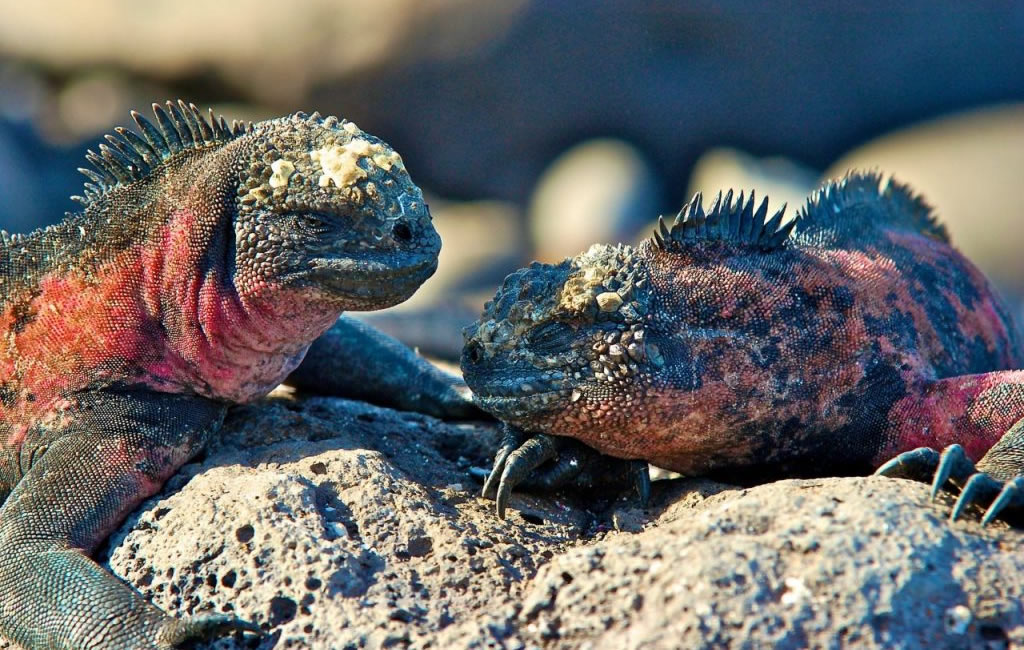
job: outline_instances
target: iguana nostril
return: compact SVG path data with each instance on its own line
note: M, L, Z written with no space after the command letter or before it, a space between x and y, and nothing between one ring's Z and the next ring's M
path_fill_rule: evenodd
M412 233L409 227L403 223L399 223L394 226L392 231L393 235L397 240L405 242L411 241L412 237Z
M479 342L474 341L470 343L467 349L467 355L469 360L473 363L479 362L482 358L482 347Z

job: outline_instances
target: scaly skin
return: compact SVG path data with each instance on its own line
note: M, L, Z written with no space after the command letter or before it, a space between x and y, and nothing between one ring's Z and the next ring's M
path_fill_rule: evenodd
M509 276L478 322L467 329L462 368L479 405L510 425L484 493L498 485L500 513L513 486L546 461L558 458L562 469L546 469L538 478L547 486L578 471L581 447L547 435L571 437L606 455L645 461L689 475L714 475L743 484L772 477L864 473L907 451L881 470L886 474L918 477L935 472L936 490L950 478L961 485L980 470L977 489L965 490L954 516L970 501L986 502L1007 491L986 521L1005 509L1023 505L1024 427L1010 428L1024 416L1024 378L1022 350L1015 325L983 275L953 247L922 201L901 186L870 174L856 174L825 184L791 223L781 227L782 210L766 223L766 201L755 213L753 197L733 203L731 191L705 213L698 197L640 247L598 245L556 266L535 264ZM937 452L914 449L952 446L941 462Z
M259 628L228 616L210 615L184 620L170 618L90 560L89 555L138 503L158 491L166 479L199 451L221 423L230 404L258 399L298 368L297 382L343 392L351 358L339 355L334 364L318 358L314 369L299 365L316 338L329 351L376 346L410 384L404 392L388 386L394 401L447 413L467 410L457 391L410 352L338 316L345 309L378 309L407 299L435 270L440 241L422 197L395 151L348 122L301 114L251 125L206 121L193 106L168 103L166 110L154 104L158 127L135 114L142 136L122 130L90 158L84 210L45 230L0 238L0 620L0 633L27 648L169 648L191 638ZM370 363L353 379L361 384L375 377Z

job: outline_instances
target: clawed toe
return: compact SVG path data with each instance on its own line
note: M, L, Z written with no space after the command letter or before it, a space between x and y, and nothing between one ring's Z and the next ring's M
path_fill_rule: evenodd
M480 495L486 498L495 494L497 490L505 467L509 457L515 449L514 447L507 447L503 445L496 454L493 466L485 481Z
M885 476L892 478L903 478L925 482L931 478L939 465L940 455L936 450L926 447L922 447L899 454L881 466L875 471L875 475Z
M965 491L970 478L977 474L975 464L967 456L962 446L955 444L947 447L941 454L932 482L930 495L932 499L936 499L938 494L950 479L956 484L964 487ZM961 499L965 493L961 492Z
M585 489L611 485L618 489L630 484L638 495L642 506L646 507L651 495L651 484L648 463L642 460L623 460L603 455L573 439L543 434L530 434L511 425L507 425L495 459L494 464L484 483L482 494L485 498L494 495L498 517L503 519L513 490L521 484L544 492L571 485Z
M991 501L999 494L1002 484L986 474L980 472L971 475L964 485L950 514L950 521L956 521L970 504L981 504Z
M644 460L632 460L630 464L629 472L632 480L633 487L637 494L642 508L646 508L650 502L651 490L650 465Z
M549 461L558 457L557 443L549 436L541 434L529 439L507 457L497 488L496 501L497 514L500 519L504 519L505 511L513 489L525 480L533 471Z
M935 500L939 493L951 485L961 488L950 515L950 521L956 521L970 505L989 506L981 520L981 525L986 525L1007 511L1024 507L1024 477L1018 477L1010 481L1001 481L976 468L975 464L966 454L962 446L955 444L946 448L941 454L932 448L920 448L900 454L877 469L875 474L895 478L904 478L931 483L930 497Z
M558 456L557 442L550 436L540 434L533 436L514 426L506 425L504 434L495 458L494 465L482 488L482 497L495 496L498 518L504 519L505 512L512 490L521 483L537 468Z
M1004 484L998 495L992 502L981 521L983 525L988 524L1006 510L1024 508L1024 477L1018 477Z

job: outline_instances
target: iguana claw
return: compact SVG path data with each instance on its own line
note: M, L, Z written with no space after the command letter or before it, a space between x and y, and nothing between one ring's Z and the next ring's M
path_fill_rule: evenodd
M970 505L990 504L980 522L984 526L1009 509L1024 508L1024 476L1007 481L998 480L986 472L978 470L961 445L953 444L944 449L941 454L933 448L921 447L898 455L878 468L874 474L894 478L902 478L932 483L930 493L933 500L951 483L961 489L950 515L950 521L956 521Z
M921 447L916 449L899 454L882 465L875 471L875 475L885 476L892 478L902 478L921 481L925 481L934 474L939 464L940 455L936 450L926 447Z
M503 453L508 447L504 442L491 473L484 487L485 497L494 487L495 476L500 476L496 488L496 504L498 517L504 519L506 508L512 489L527 479L531 473L548 461L558 459L558 444L551 436L540 434L524 440L521 445L509 452ZM510 438L508 433L506 439Z
M584 489L592 487L597 483L620 483L624 468L626 478L638 495L642 506L646 507L650 497L651 485L648 463L642 460L624 460L606 456L572 439L544 434L531 434L506 423L505 432L496 455L493 467L484 484L482 491L484 497L495 495L498 518L503 519L513 489L521 485L540 490L553 490L573 484ZM553 461L549 467L544 465Z
M639 498L641 507L646 508L650 501L651 491L650 467L646 460L639 459L630 461L629 471L632 479L633 488L636 492Z
M1018 477L1005 483L997 497L993 500L981 521L982 525L986 525L1008 508L1024 508L1024 477Z

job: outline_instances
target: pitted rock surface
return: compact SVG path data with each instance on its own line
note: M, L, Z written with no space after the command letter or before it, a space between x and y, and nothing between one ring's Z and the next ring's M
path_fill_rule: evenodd
M489 424L456 424L333 398L297 398L279 394L256 405L235 409L205 460L189 465L112 537L108 567L173 615L226 610L259 623L267 634L260 640L223 639L200 648L483 648L864 647L937 648L1014 647L1024 643L1024 558L1018 552L1023 535L998 522L984 530L974 520L948 524L944 504L929 505L925 485L879 478L789 480L744 490L704 480L657 480L651 510L644 512L627 502L589 513L590 501L514 494L509 520L498 521L467 468L484 466L498 432Z
M926 493L912 483L871 477L781 481L747 490L727 490L702 500L695 509L676 500L687 492L686 481L663 494L666 509L638 535L616 535L558 556L538 573L526 597L519 621L546 634L545 648L690 648L761 647L956 648L1019 647L1024 642L1023 559L1017 551L1022 536L1004 527L984 531L974 522L950 525L941 508L929 506Z

